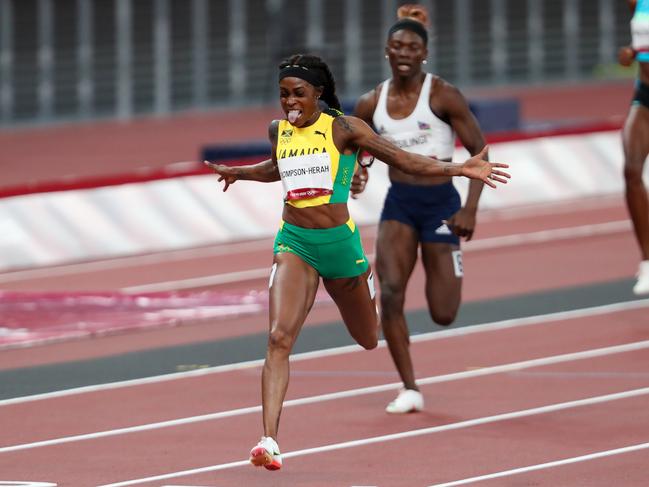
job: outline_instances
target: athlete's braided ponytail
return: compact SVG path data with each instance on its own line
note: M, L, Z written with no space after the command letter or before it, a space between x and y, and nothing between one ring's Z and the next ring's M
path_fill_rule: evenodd
M341 105L336 93L335 80L327 64L319 57L314 55L300 54L296 54L281 62L279 66L279 70L291 66L301 66L317 73L322 83L323 91L321 98L329 107L339 111L341 110Z

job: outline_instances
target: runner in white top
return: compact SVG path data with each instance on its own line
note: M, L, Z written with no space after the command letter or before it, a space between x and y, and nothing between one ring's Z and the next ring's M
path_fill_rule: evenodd
M645 161L649 152L649 0L627 0L633 14L631 22L632 45L623 47L619 50L619 62L625 66L630 66L634 60L638 61L639 74L632 103L623 130L623 141L625 160L624 170L626 203L631 217L641 256L641 260L637 274L637 281L633 289L634 293L638 295L649 294L649 201L643 179Z
M484 184L471 184L464 207L450 177L424 177L412 176L390 167L389 176L391 183L382 212L376 250L376 269L381 291L381 319L383 332L405 389L386 407L389 414L422 410L424 399L417 386L409 346L409 331L404 314L405 290L417 259L419 247L426 276L425 292L431 317L439 325L450 325L455 319L460 304L463 273L460 245L460 236L470 240L474 233L478 201ZM377 132L405 150L449 161L454 151L455 134L471 154L478 154L485 144L482 133L463 96L454 86L440 78L422 71L427 55L427 13L421 5L403 5L398 12L400 19L390 29L385 51L392 70L392 78L361 97L355 108L355 115L373 125ZM360 173L351 191L362 192L368 174Z

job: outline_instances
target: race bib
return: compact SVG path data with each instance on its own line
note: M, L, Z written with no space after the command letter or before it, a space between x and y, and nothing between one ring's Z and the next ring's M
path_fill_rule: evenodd
M452 252L452 257L455 275L456 277L460 278L464 276L462 256L462 250L457 250Z
M333 192L333 184L331 172L331 161L328 153L319 153L317 154L303 155L290 157L278 160L278 166L284 189L285 195L285 200L296 200L332 194Z
M367 278L368 289L369 289L371 299L374 299L376 295L376 291L375 286L373 272L370 272Z

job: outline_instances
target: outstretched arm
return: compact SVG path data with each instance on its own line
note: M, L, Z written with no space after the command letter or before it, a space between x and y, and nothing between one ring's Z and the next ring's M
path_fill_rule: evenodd
M260 182L274 182L280 180L280 177L275 154L276 152L278 121L274 120L269 127L269 138L271 142L272 150L272 154L271 158L253 165L237 166L230 166L221 164L217 164L205 161L205 164L211 168L219 176L218 182L224 181L224 186L223 191L227 190L229 186L238 180L252 180Z
M384 162L406 173L425 176L462 176L481 180L492 187L496 187L495 181L505 183L510 176L509 174L496 168L505 168L510 166L499 163L491 163L483 159L488 151L486 147L478 154L461 164L446 162L405 151L378 135L364 122L356 117L340 116L335 119L333 136L337 146L357 150L364 150Z
M472 156L478 154L485 145L485 140L478 123L462 93L453 85L438 78L434 98L431 97L431 108L442 120L447 120L463 145ZM476 224L478 204L484 185L482 181L473 179L469 184L467 197L463 207L448 219L447 224L456 235L471 240ZM483 158L488 160L488 155Z
M478 154L486 144L478 123L475 117L471 111L465 98L457 88L450 84L440 80L435 103L440 106L442 116L448 120L454 132L456 133L462 144L472 156ZM465 206L469 209L474 211L477 210L479 200L483 187L482 182L473 179L470 184ZM437 107L431 106L434 110Z
M253 165L237 166L232 166L205 161L205 164L211 168L215 173L219 175L218 182L224 181L224 186L223 191L227 190L229 186L238 180L251 180L261 182L271 182L278 181L280 178L276 163L273 159L268 159Z

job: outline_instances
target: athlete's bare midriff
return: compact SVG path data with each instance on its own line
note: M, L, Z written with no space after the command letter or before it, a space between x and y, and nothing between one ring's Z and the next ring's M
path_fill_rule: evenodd
M304 228L319 229L331 228L345 224L350 218L348 209L346 203L337 203L303 208L299 208L286 204L284 206L282 218L286 222L293 225Z

